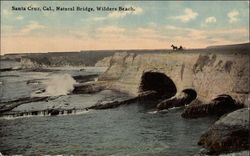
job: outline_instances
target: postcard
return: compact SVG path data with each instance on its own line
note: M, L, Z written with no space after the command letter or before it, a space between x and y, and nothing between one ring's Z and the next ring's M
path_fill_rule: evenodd
M19 1L2 0L1 5L1 38L0 73L0 155L57 155L120 156L147 156L224 155L249 155L249 108L250 104L249 71L250 64L249 19L249 0L235 1L125 1L108 0L102 1L60 0L50 1L46 0L36 1L25 0Z

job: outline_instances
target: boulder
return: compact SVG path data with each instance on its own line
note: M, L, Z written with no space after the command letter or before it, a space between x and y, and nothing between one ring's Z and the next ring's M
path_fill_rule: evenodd
M239 151L249 149L249 136L250 138L249 131L249 109L247 108L243 108L228 114L222 117L211 126L209 130L202 135L198 143L198 144L203 146L208 150L207 154L215 154Z
M196 91L192 89L186 89L182 91L181 94L178 95L172 98L161 101L157 106L157 109L160 110L167 109L175 107L178 107L190 104L192 101L196 99L197 95Z
M222 94L223 95L219 95L215 98L209 103L208 104L192 105L187 106L184 110L182 114L182 117L187 118L192 118L203 117L211 115L221 116L225 114L233 111L244 107L244 105L242 104L237 103L230 95Z

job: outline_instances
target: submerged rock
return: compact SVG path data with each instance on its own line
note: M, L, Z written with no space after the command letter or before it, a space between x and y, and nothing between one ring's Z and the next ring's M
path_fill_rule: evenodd
M212 125L210 129L205 133L202 135L198 143L198 144L204 146L208 151L207 155L208 154L216 154L226 152L232 152L241 150L245 150L249 149L249 136L250 138L249 131L249 113L250 113L248 108L245 108L238 110L228 114L227 115L222 117Z
M220 95L214 99L208 104L194 105L187 106L184 110L181 116L185 118L189 118L206 117L204 116L212 115L221 116L225 114L241 108L243 108L244 105L236 102L235 101L232 97L228 95L223 94L221 95Z
M167 100L162 101L157 105L157 109L159 110L168 109L170 108L183 106L189 104L194 100L196 99L197 95L196 91L192 89L186 89L182 91L181 94L170 99L165 99Z

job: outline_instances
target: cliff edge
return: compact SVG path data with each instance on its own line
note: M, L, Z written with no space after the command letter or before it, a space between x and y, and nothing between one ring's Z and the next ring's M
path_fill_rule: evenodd
M146 72L151 71L163 73L169 77L175 84L178 92L182 91L183 89L190 88L194 89L198 94L198 98L205 102L207 102L218 94L228 94L238 101L249 105L249 100L248 96L249 92L249 65L250 55L248 54L249 48L249 43L241 45L238 49L234 47L231 51L228 49L228 45L224 50L222 47L218 48L211 48L194 50L172 51L160 54L148 53L144 54L126 53L115 53L110 60L110 65L105 73L100 76L99 80L108 81L110 88L129 93L136 96L138 93L142 75Z

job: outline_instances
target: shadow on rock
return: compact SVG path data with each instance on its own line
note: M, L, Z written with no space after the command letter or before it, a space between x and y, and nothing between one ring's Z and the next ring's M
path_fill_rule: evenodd
M159 94L154 91L149 91L145 92L142 92L139 96L125 100L121 101L116 101L104 104L100 104L93 106L87 108L90 109L107 109L116 108L122 105L127 105L135 103L138 103L144 105L149 105L147 104L151 102L150 101L160 100L159 99Z
M190 104L192 101L196 99L197 95L196 91L192 89L187 89L183 90L180 94L181 95L178 95L172 98L161 101L157 106L157 109L160 110L167 109L175 107L178 107Z
M147 71L149 72L144 72L141 77L141 82L139 88L139 93L147 91L154 91L158 93L159 95L164 96L165 99L173 97L177 92L176 86L172 79L163 73L154 71Z
M105 104L100 105L96 105L88 108L89 109L105 109L116 108L122 105L126 105L130 104L137 103L145 107L146 108L156 108L156 106L159 102L163 100L171 97L175 95L177 91L176 87L173 81L167 76L164 73L152 71L142 73L141 82L139 88L139 95L136 97L127 100L121 101L117 101ZM86 86L86 87L75 88L74 92L72 93L83 92L80 90L84 90L84 92L89 91L96 90L94 87L94 89L90 87Z
M244 105L242 104L237 103L230 95L222 94L223 95L218 95L215 99L211 100L211 102L207 104L190 105L185 108L181 116L185 118L192 118L203 117L211 115L221 116L225 114L233 111L244 107Z

